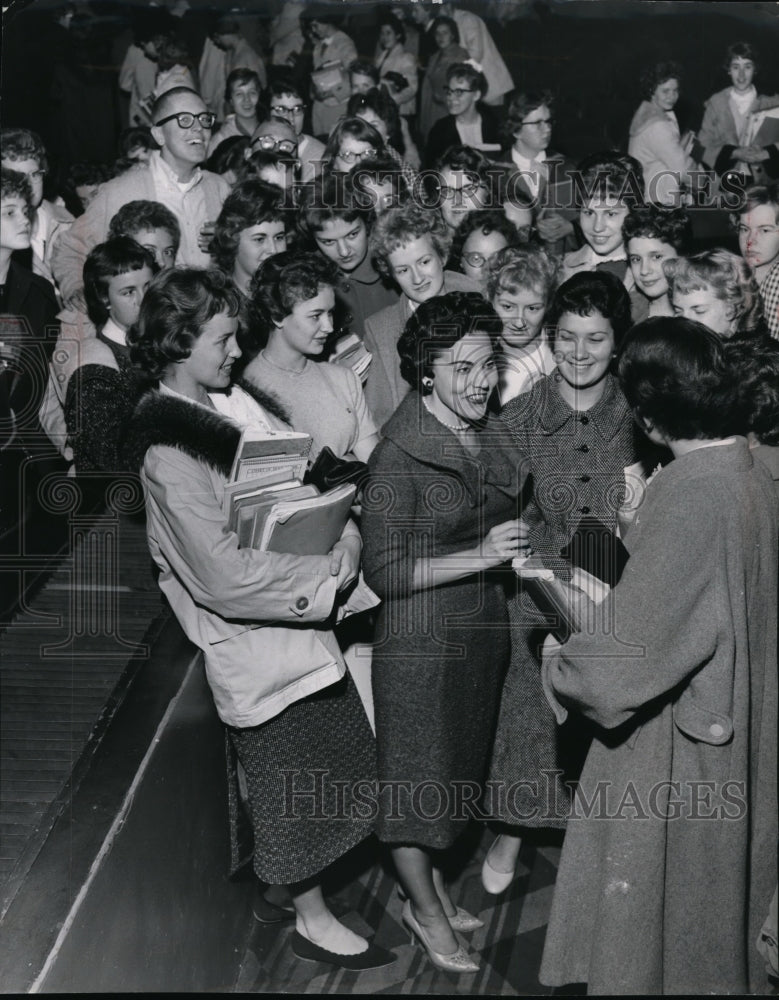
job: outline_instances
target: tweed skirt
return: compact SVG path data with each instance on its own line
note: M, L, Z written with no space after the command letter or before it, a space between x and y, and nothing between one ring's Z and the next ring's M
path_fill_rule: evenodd
M484 808L493 818L514 826L529 827L564 828L571 804L570 782L578 780L591 740L590 724L576 713L571 713L563 726L558 725L544 694L541 680L540 647L548 631L538 624L543 618L526 595L512 597L507 604L512 638L511 659L503 687Z
M341 681L288 707L282 714L259 726L245 729L228 728L229 739L245 775L245 791L253 838L253 865L256 875L267 884L290 884L315 876L370 834L375 824L370 814L355 801L355 791L376 784L376 758L374 738L359 696L348 672ZM235 803L231 801L231 813L235 814Z

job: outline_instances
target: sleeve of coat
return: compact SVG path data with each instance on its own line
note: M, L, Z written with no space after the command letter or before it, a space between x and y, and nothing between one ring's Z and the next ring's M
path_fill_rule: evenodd
M704 114L697 138L703 149L703 161L706 166L713 169L723 147L724 143L724 136L723 127L713 98L707 101L704 106Z
M159 546L171 568L195 602L226 619L309 624L327 619L333 610L338 578L329 574L329 556L301 556L239 548L236 533L227 530L220 500L215 496L212 482L204 466L174 447L158 446L148 451L144 465L150 535ZM345 535L354 534L351 527Z
M546 669L545 679L562 705L574 708L605 728L614 728L632 718L635 713L681 684L712 658L720 645L729 641L730 614L719 569L723 564L726 529L715 498L702 491L682 509L675 503L653 506L651 532L646 525L617 586L591 616L587 627L570 638Z
M680 179L683 183L687 176L687 158L678 138L675 130L670 121L657 121L648 125L643 134L644 144L650 148L657 160L661 161L667 170L680 174Z
M408 597L413 589L414 566L423 537L414 527L417 518L418 500L415 477L405 456L392 441L385 440L376 447L369 462L371 476L364 491L361 512L361 529L363 537L363 573L368 586L382 599Z
M67 303L83 286L83 266L89 252L107 236L109 223L113 213L105 189L101 187L85 212L74 221L62 234L58 239L52 253L51 267L64 302Z

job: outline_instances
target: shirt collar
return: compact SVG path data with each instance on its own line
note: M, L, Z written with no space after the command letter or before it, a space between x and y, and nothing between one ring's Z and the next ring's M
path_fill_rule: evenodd
M116 344L123 346L127 346L126 333L115 323L113 319L109 317L101 331L104 338Z
M198 184L202 177L202 169L196 165L192 178L187 182L181 182L172 168L162 157L159 151L152 151L149 160L149 166L155 182L160 181L169 186L174 185L181 193L186 193Z
M615 377L609 373L606 377L606 387L603 395L596 405L584 412L600 436L607 441L613 439L626 417L630 417L630 410ZM555 389L555 380L560 377L557 368L552 374L538 383L538 391L541 396L539 408L539 421L541 428L545 433L552 434L559 430L568 422L576 420L576 413Z
M380 280L380 276L372 264L370 254L366 254L365 259L352 271L348 273L344 273L344 278L347 282L352 281L367 285L371 285L375 284Z

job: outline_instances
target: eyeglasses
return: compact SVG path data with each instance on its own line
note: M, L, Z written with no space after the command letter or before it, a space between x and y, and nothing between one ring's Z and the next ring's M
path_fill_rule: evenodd
M202 112L197 115L187 112L172 114L155 123L156 128L170 121L175 119L180 128L185 129L191 129L196 119L204 129L212 129L216 119L214 114L209 112Z
M472 267L477 268L481 268L491 260L494 255L486 256L478 252L465 252L461 254L462 259Z
M460 97L465 94L470 93L474 93L474 90L469 88L454 88L444 87L443 91L446 96Z
M251 142L252 147L258 147L265 151L277 151L287 154L293 154L297 152L298 146L297 142L293 140L278 139L269 135L258 137Z
M360 161L375 154L375 151L371 148L360 152L352 151L341 151L338 153L338 157L347 163L352 163L356 161Z
M525 120L520 122L520 126L540 127L545 126L553 127L555 123L555 119L551 117L532 121Z
M271 106L270 110L272 114L283 116L288 114L299 115L304 113L306 108L306 104L297 104L291 107L277 106Z
M473 197L478 191L480 187L479 181L465 184L461 187L457 188L449 187L445 185L439 184L437 189L441 197L445 200L452 200L459 196L467 198Z

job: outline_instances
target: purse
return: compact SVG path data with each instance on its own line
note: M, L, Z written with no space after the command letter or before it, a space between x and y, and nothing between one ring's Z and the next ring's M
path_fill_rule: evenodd
M313 483L322 493L346 483L355 484L359 493L369 474L369 469L367 464L361 461L338 458L329 447L325 445L305 474L304 483Z

